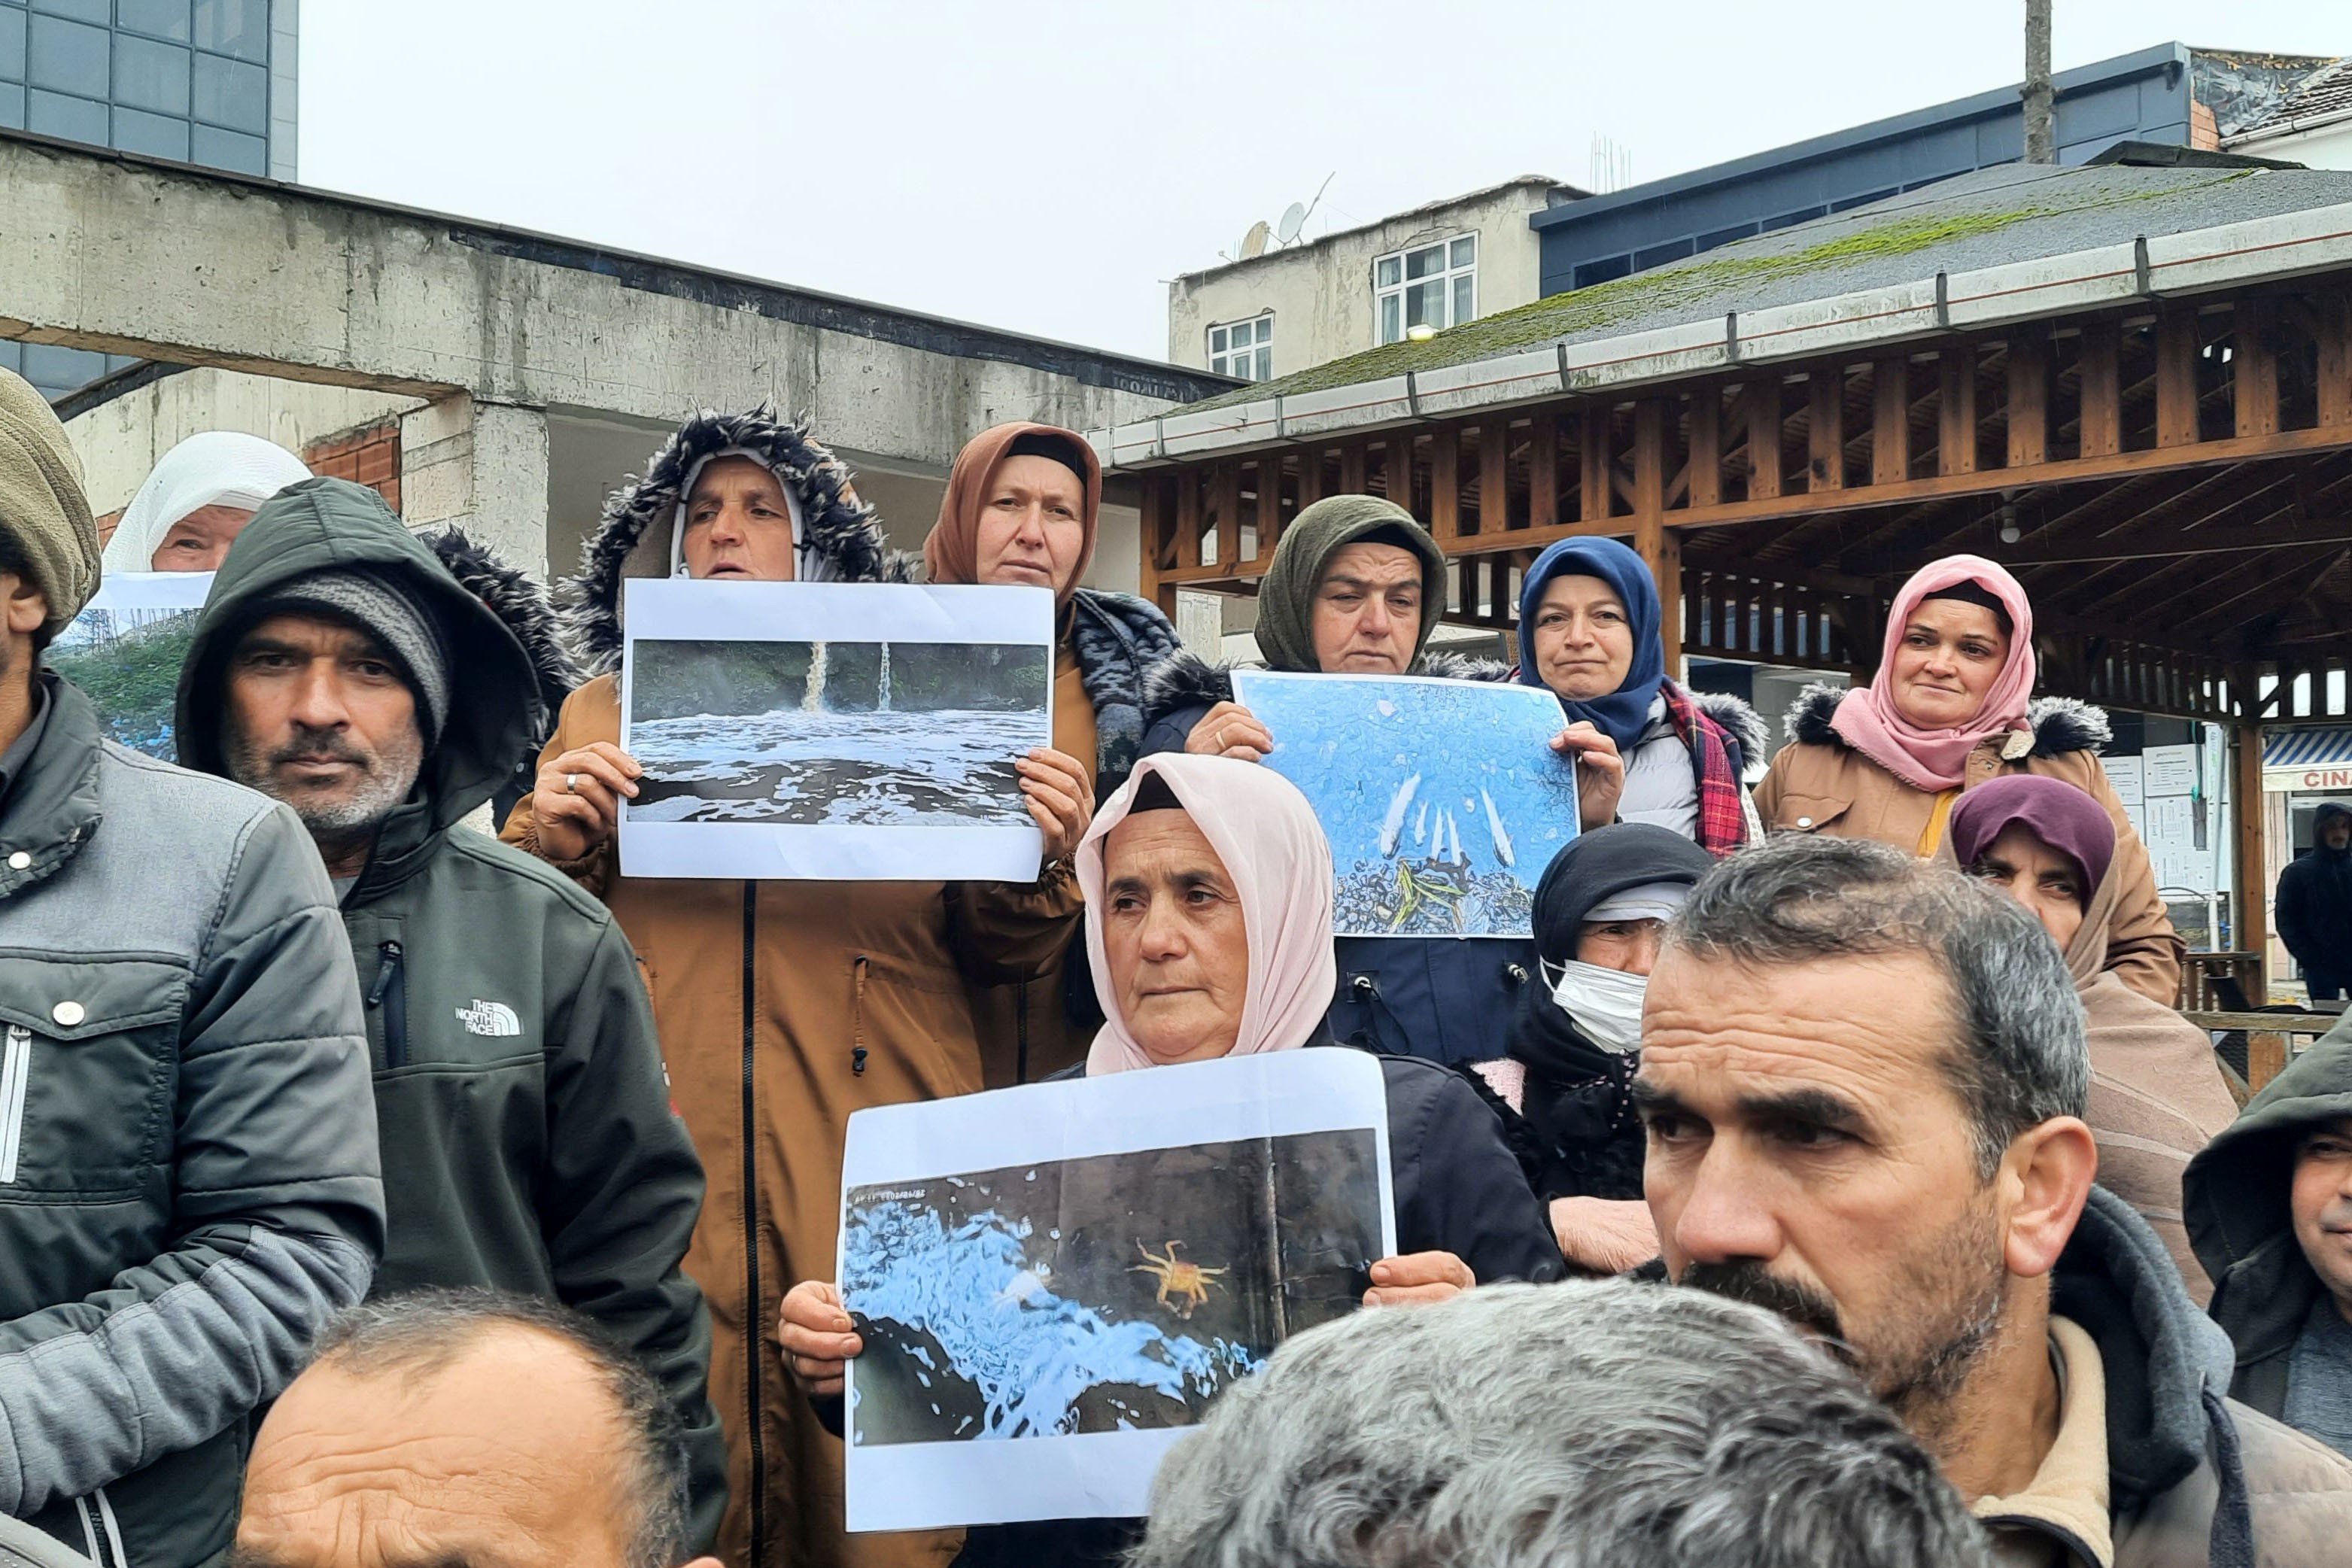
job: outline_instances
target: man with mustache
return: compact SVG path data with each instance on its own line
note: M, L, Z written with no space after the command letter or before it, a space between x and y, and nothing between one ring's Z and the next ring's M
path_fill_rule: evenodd
M724 1502L724 1438L705 1391L711 1334L705 1301L681 1266L704 1192L703 1170L671 1102L648 1002L631 948L604 908L540 861L461 824L511 773L543 728L539 673L516 634L366 487L322 478L295 484L263 504L232 546L206 602L181 677L177 727L183 759L287 803L308 829L334 887L358 972L385 1167L387 1242L375 1292L474 1286L556 1300L586 1317L656 1375L672 1404L691 1456L691 1538L709 1542Z
M1669 1277L1777 1310L1834 1345L1923 1442L1992 1535L2001 1563L2092 1568L2338 1563L2352 1531L2352 1462L2228 1396L2230 1349L2190 1300L2162 1245L2131 1208L2095 1186L2096 1147L2083 1117L2090 1076L2082 1013L2061 954L2022 907L1957 873L1868 840L1786 838L1731 858L1701 880L1674 921L1648 987L1637 1098L1649 1138L1644 1184Z

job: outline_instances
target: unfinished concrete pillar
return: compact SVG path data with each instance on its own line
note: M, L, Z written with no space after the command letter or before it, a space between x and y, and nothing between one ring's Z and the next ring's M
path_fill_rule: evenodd
M413 528L453 523L523 571L543 579L548 572L549 440L545 412L538 407L483 401L460 394L412 411L402 419L402 493L404 519Z

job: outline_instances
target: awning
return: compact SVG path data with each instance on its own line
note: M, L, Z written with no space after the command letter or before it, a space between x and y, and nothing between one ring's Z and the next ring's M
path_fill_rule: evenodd
M2340 727L2273 733L2264 737L2263 784L2266 792L2322 791L2352 792L2352 728Z

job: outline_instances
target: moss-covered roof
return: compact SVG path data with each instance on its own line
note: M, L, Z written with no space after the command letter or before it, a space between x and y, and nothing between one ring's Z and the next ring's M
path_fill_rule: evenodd
M1970 174L1864 207L1737 243L1671 265L1540 300L1439 333L1425 342L1392 343L1189 405L1198 410L1363 383L1487 359L1549 344L1619 335L1915 280L1936 271L1965 271L2352 200L2352 174L2336 172L2009 166Z

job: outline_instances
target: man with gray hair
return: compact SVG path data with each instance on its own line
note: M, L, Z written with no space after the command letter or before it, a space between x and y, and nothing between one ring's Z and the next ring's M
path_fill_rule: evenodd
M1765 1311L1713 1297L1619 1281L1488 1287L1418 1312L1369 1311L1297 1336L1218 1402L1199 1432L1168 1456L1155 1480L1150 1531L1133 1568L1971 1568L1991 1563L1980 1533L1922 1447L1832 1360Z
M1994 1536L2000 1562L2123 1568L2200 1563L2306 1568L2340 1562L2352 1531L2352 1463L2227 1396L2231 1350L2193 1304L2160 1242L2130 1207L2094 1186L2097 1150L2083 1117L2090 1076L2083 1017L2063 959L2023 907L1958 872L1869 841L1790 837L1731 858L1704 879L1673 922L1647 992L1637 1098L1649 1138L1644 1184L1669 1276L1680 1283L1773 1309L1836 1347L1922 1441Z
M546 1300L474 1289L384 1297L339 1315L320 1336L312 1363L270 1411L251 1453L231 1568L396 1568L403 1564L501 1564L508 1568L676 1568L688 1557L688 1438L663 1386L583 1317ZM694 1568L717 1568L716 1559L698 1558Z
M542 862L460 824L507 779L537 734L541 677L511 628L368 488L319 478L280 490L242 529L213 585L183 668L176 730L184 760L285 801L301 819L338 889L343 926L359 971L385 1177L388 1233L375 1289L476 1286L541 1295L578 1310L648 1365L670 1392L696 1457L693 1519L698 1541L715 1536L726 1490L724 1436L706 1393L712 1330L703 1297L681 1267L703 1197L703 1171L671 1098L635 954L606 908Z

